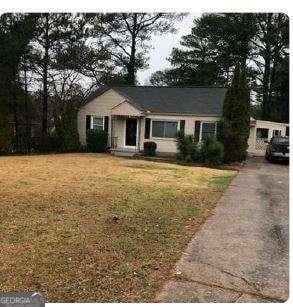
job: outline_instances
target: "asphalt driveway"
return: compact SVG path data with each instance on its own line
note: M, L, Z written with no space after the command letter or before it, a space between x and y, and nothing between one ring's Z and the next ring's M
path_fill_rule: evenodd
M288 271L289 195L289 166L284 164L269 164L261 158L249 159L246 167L240 171L221 199L214 213L205 223L190 243L186 251L178 263L172 279L166 284L155 300L162 302L260 302L285 301L288 297Z

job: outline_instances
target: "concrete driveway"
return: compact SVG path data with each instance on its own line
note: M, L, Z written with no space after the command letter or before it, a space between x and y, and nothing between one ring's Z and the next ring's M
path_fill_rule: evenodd
M177 264L175 271L171 280L166 283L156 300L162 302L264 302L285 301L288 297L288 271L289 195L289 182L288 165L268 163L261 158L249 159L246 167L242 169L222 197L214 213L205 223L190 243L185 253Z

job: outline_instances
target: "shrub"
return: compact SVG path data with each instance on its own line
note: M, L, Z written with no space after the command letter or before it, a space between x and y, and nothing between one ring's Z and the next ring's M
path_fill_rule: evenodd
M201 146L200 152L200 156L203 163L210 165L218 165L222 163L223 162L224 152L224 148L222 144L218 141L217 140L215 136L208 136L203 142Z
M36 139L34 139L34 141L32 145L33 149L37 151L38 152L45 153L54 152L58 152L60 151L61 141L55 133L51 134L49 134L45 136L40 137Z
M195 162L199 160L199 150L198 145L194 142L193 137L192 135L185 135L183 131L179 131L177 137L177 147L178 151L177 158L182 161L187 162Z
M65 108L64 110L61 110L59 104L55 104L54 109L54 116L55 132L60 140L60 151L65 152L69 152L78 151L80 147L79 140L77 125L77 109L72 101L66 101Z
M87 151L92 152L105 152L107 148L108 138L108 134L106 131L98 129L93 129L95 130L88 130L87 135Z
M149 141L148 142L144 142L144 154L147 156L155 156L156 154L157 144L155 142Z

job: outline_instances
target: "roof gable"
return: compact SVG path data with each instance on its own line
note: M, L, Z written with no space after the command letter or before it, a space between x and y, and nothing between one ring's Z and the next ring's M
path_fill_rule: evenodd
M116 115L129 116L127 115L134 116L141 116L142 114L142 112L136 108L127 101L126 100L121 103L115 106L111 109L111 113L112 115Z

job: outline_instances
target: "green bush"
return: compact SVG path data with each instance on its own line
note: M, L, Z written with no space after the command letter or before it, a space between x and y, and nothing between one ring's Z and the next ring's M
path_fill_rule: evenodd
M244 161L246 158L248 144L247 143L247 136L245 133L241 133L237 130L231 128L231 124L227 121L222 119L218 122L217 129L217 139L223 144L224 148L224 156L223 161L227 163L238 161Z
M54 115L55 133L60 141L60 147L59 151L64 152L71 152L78 151L80 147L79 140L77 125L77 109L75 105L72 101L66 101L65 108L64 110L60 109L60 105L55 103L54 108Z
M223 162L224 152L224 148L222 144L218 141L217 140L215 136L208 136L203 142L200 149L200 153L201 161L206 164L209 165L218 165L222 163Z
M61 139L54 133L43 136L42 136L36 139L32 142L32 146L35 151L43 153L56 152L60 152L61 143Z
M149 156L155 156L156 154L157 144L155 142L149 141L148 142L144 142L144 155Z
M92 130L88 130L87 135L87 151L92 152L105 152L107 148L108 138L108 134L106 131L98 129L94 129Z
M200 154L198 145L195 143L192 135L185 135L183 131L179 131L177 137L177 147L178 151L177 158L182 161L190 163L191 162L197 162L199 159L199 154Z

